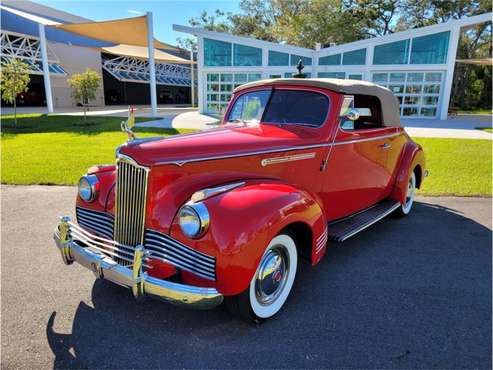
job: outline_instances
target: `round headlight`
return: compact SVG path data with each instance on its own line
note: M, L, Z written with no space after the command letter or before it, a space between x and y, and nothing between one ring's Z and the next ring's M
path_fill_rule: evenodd
M187 204L182 207L179 212L179 224L182 231L187 237L193 238L197 238L203 235L207 231L209 224L209 215L208 211L206 207L203 203L190 203L192 204Z
M89 202L93 201L96 198L98 181L97 176L93 175L85 175L79 180L78 189L79 195L84 201Z

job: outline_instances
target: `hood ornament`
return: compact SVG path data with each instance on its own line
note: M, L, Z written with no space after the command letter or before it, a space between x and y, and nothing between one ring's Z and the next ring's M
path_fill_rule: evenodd
M122 131L127 133L128 137L128 141L132 141L136 139L136 137L132 129L134 127L135 123L135 108L130 106L129 105L128 112L128 117L126 121L122 121L121 124L121 129Z

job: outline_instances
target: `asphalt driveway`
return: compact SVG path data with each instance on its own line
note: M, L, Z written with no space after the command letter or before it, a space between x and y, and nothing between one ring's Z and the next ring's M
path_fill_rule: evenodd
M2 368L103 368L233 368L491 368L491 199L471 198L419 198L411 217L403 219L388 218L341 245L332 245L322 263L312 269L307 262L301 264L290 299L277 317L259 326L250 325L234 319L221 307L211 311L192 311L153 301L137 304L128 290L104 281L96 281L92 273L77 265L65 266L53 244L52 231L59 215L73 213L74 187L13 187L3 186L2 190L1 279Z

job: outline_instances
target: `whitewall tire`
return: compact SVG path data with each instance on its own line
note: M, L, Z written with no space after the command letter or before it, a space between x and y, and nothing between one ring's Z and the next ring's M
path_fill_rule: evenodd
M416 177L414 171L412 171L410 176L408 182L406 190L406 195L405 200L398 209L398 213L400 216L404 216L408 215L411 211L414 201L416 189Z
M296 274L298 258L296 245L293 237L287 233L282 233L273 238L267 247L263 255L255 273L247 289L239 295L234 297L230 297L226 302L231 311L249 321L253 321L257 322L271 317L278 313L288 298L294 282Z

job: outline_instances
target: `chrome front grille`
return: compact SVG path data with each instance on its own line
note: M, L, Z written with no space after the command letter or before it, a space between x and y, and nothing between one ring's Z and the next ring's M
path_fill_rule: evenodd
M144 246L145 250L149 252L149 257L155 259L162 260L184 270L195 274L206 279L212 280L216 280L215 269L215 258L197 251L162 233L157 232L148 228L145 232L145 239Z
M135 247L136 245L143 244L144 238L144 229L147 188L148 175L149 169L139 165L128 157L120 156L117 162L117 172L115 202L115 214L114 237L115 241L124 245Z
M109 239L113 239L113 235L114 219L110 214L82 208L76 206L76 215L78 224L87 228Z

